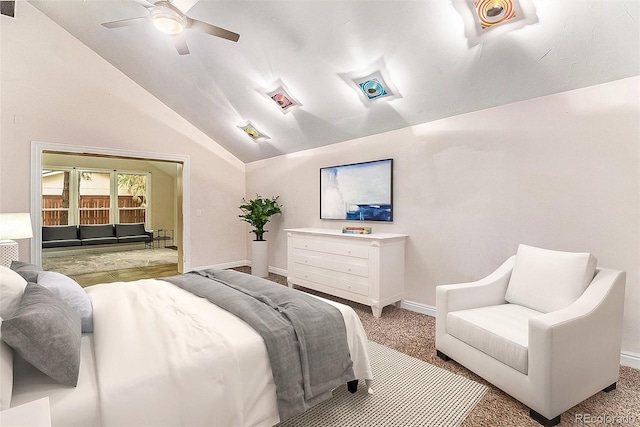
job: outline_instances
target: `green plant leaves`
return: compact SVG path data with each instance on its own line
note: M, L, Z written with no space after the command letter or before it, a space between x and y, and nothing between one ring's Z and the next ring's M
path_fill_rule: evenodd
M256 195L256 199L245 200L243 197L243 204L239 206L243 213L243 214L239 216L242 220L250 224L253 228L251 232L256 235L256 240L260 241L264 240L263 236L266 231L264 227L269 221L271 216L281 213L281 206L277 201L279 197L266 198Z

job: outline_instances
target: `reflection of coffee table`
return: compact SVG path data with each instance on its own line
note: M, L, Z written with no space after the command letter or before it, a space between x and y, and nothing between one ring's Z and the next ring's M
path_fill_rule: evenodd
M174 231L171 229L158 229L154 231L154 248L161 248L159 247L165 248L174 246L174 234L173 236Z

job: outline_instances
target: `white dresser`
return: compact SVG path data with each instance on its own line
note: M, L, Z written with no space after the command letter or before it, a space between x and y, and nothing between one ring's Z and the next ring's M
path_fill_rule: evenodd
M380 317L383 307L401 301L404 295L405 234L378 233L374 234L343 234L340 230L305 228L286 229L288 240L288 267L287 280L290 287L297 285L367 305L371 306L374 317Z

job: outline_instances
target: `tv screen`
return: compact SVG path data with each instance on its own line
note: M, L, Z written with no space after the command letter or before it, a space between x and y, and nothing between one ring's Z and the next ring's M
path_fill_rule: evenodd
M392 181L393 159L386 159L374 161L320 168L320 219L330 219L364 221L382 221L391 222L393 218L392 193Z

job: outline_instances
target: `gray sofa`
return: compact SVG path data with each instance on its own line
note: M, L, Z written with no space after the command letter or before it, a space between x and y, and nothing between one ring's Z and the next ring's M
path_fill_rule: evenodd
M88 225L42 226L42 248L53 248L83 246L121 243L128 243L143 242L147 245L151 245L153 241L153 231L146 230L144 223L138 223L134 224L110 224Z

